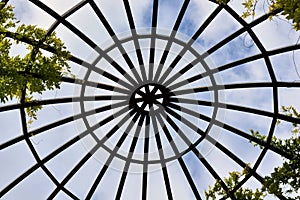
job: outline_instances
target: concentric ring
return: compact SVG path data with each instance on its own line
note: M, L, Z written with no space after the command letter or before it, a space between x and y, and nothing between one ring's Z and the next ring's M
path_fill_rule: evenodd
M112 59L116 65L101 60L106 56L99 55L88 68L78 77L85 77L80 91L76 90L74 96L81 92L81 113L87 113L93 110L84 120L85 126L92 136L88 139L84 139L84 146L88 149L96 143L101 145L94 157L105 165L107 159L103 154L108 154L130 163L143 164L161 164L160 169L162 164L175 160L189 152L189 148L195 142L200 143L210 132L211 127L218 111L218 103L219 95L216 87L215 75L209 75L211 69L216 68L213 65L209 66L202 58L205 54L199 45L192 46L192 40L187 44L182 40L158 34L153 35L140 35L122 38L118 35L114 41L120 41L120 44L113 44L103 51L108 55L113 55ZM151 46L139 46L139 49L126 52L123 46L134 46L134 41L150 45L147 41L152 39L156 41L156 51L167 52L174 59L168 64L163 61L159 63L133 63L125 59L137 52L148 54ZM181 122L181 118L173 109L181 111L181 107L187 111L191 110L207 117L209 121L194 116L189 118L189 123ZM186 81L192 74L198 74L202 71L208 74L209 79ZM213 109L208 109L197 103L207 98L214 103ZM205 95L195 94L193 87L202 88L212 87ZM146 154L140 150L135 150L135 146L142 146L148 143L150 151ZM93 106L88 106L92 101L84 102L86 96L93 96L95 102ZM86 93L87 87L91 86L92 82L96 87L91 94ZM108 90L108 95L99 102L95 98L101 98L100 94L105 94ZM118 65L127 70L126 75L119 71ZM116 86L110 87L104 87L108 80ZM110 164L108 166L122 171L122 166L114 166ZM157 48L167 42L167 49ZM149 118L150 123L146 126L144 118ZM195 102L196 106L189 106L188 102ZM128 139L132 144L123 145ZM144 31L131 30L131 32L142 32ZM123 54L118 54L115 49L119 50ZM158 100L154 103L155 96L156 94ZM149 130L148 136L145 135L148 128ZM215 138L219 134L214 132ZM186 115L184 111L180 115ZM174 120L178 121L176 126Z

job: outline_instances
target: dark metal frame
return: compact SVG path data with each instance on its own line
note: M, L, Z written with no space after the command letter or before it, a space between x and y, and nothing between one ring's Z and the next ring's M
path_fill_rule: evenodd
M182 57L180 53L173 61L166 72L159 78L162 72L162 68L168 56L170 47L175 40L175 35L179 28L190 1L186 0L183 4L170 36L166 39L168 43L160 61L160 65L155 73L151 70L146 75L145 65L138 40L142 38L151 38L151 45L149 66L153 67L155 52L155 38L164 37L156 32L158 13L158 0L153 0L152 29L151 35L141 35L137 33L129 2L124 0L124 5L131 30L132 37L126 39L134 42L141 73L140 77L122 44L125 40L120 40L96 4L93 0L84 0L62 15L60 15L39 0L29 0L57 20L49 29L48 34L53 32L60 24L64 25L92 48L96 50L102 58L106 60L124 77L124 81L107 71L98 69L98 73L126 88L124 89L102 83L96 83L85 80L80 80L67 77L62 78L63 82L82 85L83 88L88 86L121 93L130 96L130 91L148 79L161 84L165 82L170 83L190 69L199 61L204 65L204 58L216 51L243 33L249 33L254 43L260 50L259 54L241 59L214 69L209 69L205 72L190 78L186 81L168 87L171 91L183 85L208 76L213 79L213 74L259 59L263 59L268 69L272 82L248 83L224 85L219 85L214 81L211 87L193 88L193 92L213 91L215 98L214 102L191 100L175 97L178 95L190 93L190 90L177 91L170 95L169 103L165 105L166 117L161 114L151 115L143 112L139 112L135 109L121 110L118 116L109 116L94 127L90 127L42 159L39 156L30 139L34 135L39 135L46 131L73 121L80 118L84 119L89 115L106 111L114 107L123 106L123 103L101 107L89 112L83 109L82 113L52 123L30 132L27 129L25 109L30 106L60 104L75 102L80 102L83 108L82 101L96 101L117 99L126 102L126 98L109 96L84 96L84 88L80 97L71 97L67 98L43 100L31 102L24 102L24 97L19 104L9 105L0 107L0 113L12 110L19 110L21 115L23 135L17 137L0 145L0 150L12 147L19 142L25 141L36 160L36 164L6 186L0 193L0 197L4 196L18 184L38 169L42 169L57 187L50 195L48 199L52 199L61 191L74 199L79 199L74 193L65 187L68 182L76 173L93 155L104 142L118 130L124 121L131 119L131 124L126 128L130 131L134 123L138 123L140 127L145 126L146 137L144 147L144 152L147 156L149 149L149 141L147 137L151 124L157 133L159 126L163 127L162 133L155 135L157 147L160 152L160 159L156 162L160 163L168 199L174 199L167 164L170 160L164 157L160 134L164 134L172 146L179 164L193 192L196 199L201 199L199 192L183 158L186 153L193 152L213 177L221 182L221 186L227 191L230 198L235 199L234 194L249 178L254 177L262 183L265 179L256 172L268 150L287 158L292 158L289 154L274 146L270 143L272 138L277 120L300 124L300 120L279 113L278 107L278 89L288 87L300 88L300 82L281 82L276 79L270 57L276 55L300 49L300 45L295 45L268 51L264 47L253 31L252 28L262 23L268 19L269 13L250 23L245 22L236 12L226 5L220 5L216 8L188 42L184 46L183 55L193 43L209 25L212 20L224 9L243 27L207 50L207 54L200 55L198 59L186 66L170 80L166 80L167 75L173 70ZM250 170L249 174L242 180L234 190L230 191L222 179L207 160L202 156L197 147L204 138L215 145L221 151L243 168L246 167L246 163L220 143L207 134L213 124L258 144L264 147L259 157ZM263 141L231 126L215 119L217 107L268 117L272 119L267 141ZM273 88L273 112L264 111L237 105L230 105L218 102L218 91L229 89L247 89L250 88ZM65 19L85 6L90 6L98 17L115 43L110 49L101 49L91 39ZM62 181L58 181L56 177L48 170L45 164L90 133L97 143L66 176ZM107 149L111 154L96 178L86 197L87 199L91 198L114 158L117 154L117 150L127 137L126 130L113 150ZM137 129L130 148L130 153L127 158L123 158L126 162L115 198L120 200L125 183L130 163L134 161L132 157L141 129ZM116 126L111 129L104 139L99 140L93 132L96 128L123 114L128 113ZM183 103L207 106L216 108L213 115L209 117L183 107L175 103L179 101ZM117 48L122 54L124 59L135 77L130 76L114 59L107 54L112 48ZM192 144L179 127L172 118L177 119L202 136L196 142ZM203 120L210 124L206 130L202 130L179 115L176 111L180 111ZM142 199L147 199L147 179L148 165L152 163L146 158L139 164L143 164ZM179 152L169 131L176 131L190 147L183 152ZM97 70L79 58L72 56L69 60L91 70ZM163 124L167 122L174 129L170 130ZM50 46L43 49L54 52ZM278 195L279 200L285 198Z

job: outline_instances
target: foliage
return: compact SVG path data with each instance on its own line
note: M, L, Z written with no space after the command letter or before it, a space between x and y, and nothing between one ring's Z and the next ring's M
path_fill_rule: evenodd
M300 113L298 113L298 111L292 106L287 106L289 107L283 106L282 107L282 112L286 115L290 117L300 118ZM293 128L291 132L294 134L298 134L300 131L300 125L295 123L292 123ZM277 122L280 123L280 121Z
M257 0L246 0L241 4L244 6L245 10L241 17L245 18L250 16L254 16L255 14L255 10L257 2Z
M269 11L271 12L277 9L282 10L280 14L282 15L287 19L292 21L293 25L296 30L300 30L300 0L264 0L267 5L269 5ZM243 14L242 15L244 18L255 15L255 11L257 3L260 0L243 0L245 1L241 4L244 6L245 10ZM222 4L226 4L229 0L217 0L218 3Z
M287 139L280 139L275 136L272 137L271 144L281 149L293 157L290 159L283 158L283 162L281 166L275 168L273 172L268 176L264 177L265 181L260 189L252 190L241 188L236 191L234 195L235 195L236 199L255 199L259 200L263 198L266 194L271 194L279 196L283 196L290 200L300 200L300 196L292 197L296 194L299 194L300 190L300 138L299 136L300 132L299 125L293 123L291 133L292 131L292 136ZM217 180L213 187L210 186L208 192L205 192L207 199L216 199L216 195L226 198L228 194L221 186L219 181ZM247 175L247 170L243 169L245 170L241 173L237 172L230 172L229 177L224 179L224 180L227 185L230 192L239 182L242 176ZM282 106L282 113L288 116L298 118L300 119L300 115L293 106L287 106L289 107ZM251 130L252 135L262 140L266 140L266 136L261 134L257 131ZM254 146L259 146L254 143L253 142ZM245 168L249 169L249 165ZM263 148L263 145L258 147Z
M70 55L61 40L56 37L55 33L47 34L47 32L35 26L31 25L20 24L14 16L13 7L0 2L0 102L4 103L16 97L21 102L22 92L26 90L25 102L29 102L33 100L33 93L38 93L40 94L47 89L52 90L60 87L61 79L63 75L70 74L70 68L67 62ZM23 58L22 56L10 56L12 45L25 44L27 48L27 53ZM25 109L31 121L36 118L36 114L39 109L41 109L41 106L36 106ZM53 53L46 52L40 49L40 47L47 47L53 49Z
M296 30L300 30L300 0L272 0L271 3L270 10L278 9L282 9L282 15L284 15L288 20L292 20L294 27Z
M283 140L276 137L273 137L271 144L278 147L286 152L292 156L292 159L285 159L282 165L274 169L270 176L265 177L265 181L263 185L262 190L264 190L271 194L280 195L284 194L288 199L293 200L297 199L300 200L300 196L296 197L287 197L296 193L300 194L300 137L300 133L299 124L292 123L292 137ZM289 107L282 106L282 111L285 115L296 118L300 119L300 115L293 106L287 106Z
M265 193L258 189L254 191L248 188L244 188L240 187L234 194L234 195L237 200L263 200ZM232 191L239 183L243 177L249 173L249 165L247 165L242 172L242 173L236 171L232 172L229 173L229 177L228 178L224 178L224 181L230 191ZM209 190L205 191L206 199L208 200L212 199L213 200L220 199L220 197L227 197L228 194L227 191L222 188L220 180L217 180L213 187L209 186Z

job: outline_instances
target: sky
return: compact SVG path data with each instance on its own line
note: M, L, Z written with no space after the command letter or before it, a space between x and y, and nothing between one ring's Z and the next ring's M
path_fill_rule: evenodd
M65 188L81 199L85 198L99 173L110 157L110 153L123 133L127 132L129 136L118 150L117 157L113 157L105 174L91 199L114 199L126 162L119 158L127 155L136 130L141 127L139 139L131 159L139 160L144 158L143 150L146 134L146 125L139 126L133 123L133 128L129 130L133 117L128 117L126 107L117 107L124 99L124 94L119 91L126 88L121 80L117 83L104 77L101 72L106 71L124 81L124 77L110 64L109 57L123 67L130 77L135 77L122 55L115 41L120 40L133 65L137 68L137 75L142 75L136 53L136 43L130 40L126 42L135 32L131 30L123 3L119 0L93 0L100 10L116 35L113 39L98 18L91 5L87 4L65 19L91 39L99 47L94 49L72 32L69 28L62 24L58 25L55 31L72 55L84 61L82 65L69 61L71 68L77 79L117 86L120 90L109 91L93 87L63 82L60 89L45 92L41 95L34 95L37 100L56 99L70 97L74 99L67 103L45 105L38 113L38 118L29 128L29 132L33 133L48 125L72 116L74 119L55 128L44 131L30 138L32 144L41 161L58 148L76 136L86 133L80 140L44 164L45 168L38 168L4 195L2 199L45 199L57 188L45 171L50 171L58 182L66 181ZM182 44L186 44L198 29L218 6L210 1L191 0L188 6L177 32L171 32L182 7L187 3L182 0L159 0L157 31L159 36L155 42L154 72L159 69L159 63L168 42L163 38L175 37L161 73L166 73L172 62L179 53L183 57L166 78L169 79L197 57L204 56L203 62L197 62L193 68L170 83L168 87L173 87L180 100L176 104L190 110L189 114L172 109L180 115L181 119L170 117L192 143L198 140L199 136L195 132L195 128L202 130L209 128L208 137L195 147L221 178L227 177L229 171L241 171L242 167L215 146L217 142L239 157L243 162L248 163L253 167L262 150L249 143L248 139L239 136L224 127L225 124L249 134L251 128L267 135L271 126L272 118L227 108L227 105L235 105L274 113L273 89L269 87L236 89L225 89L226 84L272 82L266 63L262 58L224 70L222 66L261 53L258 45L254 43L250 35L244 32L213 52L213 46L243 27L225 10L221 10L185 53ZM36 161L29 148L27 143L23 140L11 146L2 148L9 141L23 135L19 109L3 111L4 107L18 103L14 100L0 105L0 123L1 127L0 142L0 192L27 170L36 165ZM279 17L272 20L267 20L252 28L256 36L267 51L271 51L296 44L300 34L293 30L290 23ZM147 73L149 69L151 35L152 12L153 0L129 0L136 32L140 37L138 41ZM269 56L277 82L298 82L300 78L297 73L300 69L300 56L298 51ZM39 27L47 29L55 22L54 18L32 3L39 1L12 0L8 2L15 6L16 17L24 24L35 24ZM202 199L205 199L204 190L214 183L214 177L192 151L181 156ZM167 168L174 199L195 199L194 195L179 162L174 160L167 163ZM160 134L165 158L171 158L176 154L172 149L172 144L176 145L180 154L188 147L180 136L164 118L160 122L157 117L156 126ZM167 199L164 177L159 164L149 164L147 199ZM141 199L142 164L130 164L121 199ZM116 123L120 126L119 130L81 166L69 180L66 176L96 144L94 136L101 139ZM278 89L278 107L292 105L299 111L300 88L283 88ZM280 155L268 150L256 172L263 176L271 173L273 168L282 162ZM82 1L43 0L42 2L57 13L61 15ZM153 161L162 159L155 140L155 125L149 128L150 139L149 159ZM285 121L275 127L274 135L284 139L290 135L291 125ZM81 97L81 91L84 96L110 95L117 99L101 101L84 101L83 106L75 99ZM185 99L215 102L217 97L221 107L187 104ZM256 17L244 19L248 24L262 16L267 8L263 3L257 5ZM244 11L239 1L233 0L228 4L239 16ZM243 186L252 188L260 187L260 183L253 176ZM173 143L169 143L161 125L165 123L173 139ZM25 48L19 45L13 48L11 55L24 54ZM112 104L112 109L97 114L93 109ZM210 91L194 93L187 92L199 87L213 87ZM190 83L186 81L197 74L205 73L209 75ZM63 191L59 191L54 199L73 199ZM97 124L110 115L114 116L113 120L100 126ZM196 114L200 114L214 118L214 122L202 120ZM80 115L84 110L89 113L85 118ZM107 57L98 54L103 49ZM265 199L277 199L271 195ZM214 92L214 87L221 88ZM131 84L129 80L124 83Z

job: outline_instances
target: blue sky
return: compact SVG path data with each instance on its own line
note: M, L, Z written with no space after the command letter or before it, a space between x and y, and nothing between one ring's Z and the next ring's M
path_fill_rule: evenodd
M0 191L15 179L36 163L25 142L22 141L0 151ZM30 139L41 159L87 129L83 117L42 133ZM272 90L269 88L225 89L218 91L220 103L238 105L274 113ZM243 33L204 59L211 70L243 58L261 54L256 45L252 43L249 35ZM292 28L290 24L280 19L274 18L273 22L268 20L252 29L268 51L295 44L299 36ZM212 75L219 86L230 84L256 82L270 82L267 66L263 58L223 71L217 71ZM242 27L226 11L222 10L193 44L196 53L201 54ZM93 137L89 135L46 163L47 169L61 182L67 175L95 144ZM109 156L105 149L101 148L93 157L89 159L64 186L81 199L85 198L93 182ZM56 187L42 169L38 169L5 195L2 199L46 199ZM107 49L114 43L90 6L87 5L66 19L94 41L100 48ZM249 141L217 125L213 125L208 135L237 155L246 163L254 164L262 150L252 147ZM231 110L225 108L218 108L216 120L248 133L250 129L258 130L263 134L268 134L272 118ZM188 40L217 6L209 1L191 0L176 36L177 42ZM118 0L95 1L120 41L131 36L123 3ZM28 130L33 131L50 124L81 113L79 102L75 101L63 104L46 105L38 114L38 120L33 123ZM204 140L196 147L202 156L210 163L221 178L227 176L228 172L235 170L241 171L242 168L208 141ZM300 81L294 68L300 69L300 53L296 51L270 57L277 80L284 82ZM97 51L86 44L62 24L55 30L73 55L91 64L99 56ZM23 23L34 24L46 29L54 22L53 18L26 0L13 0L9 1L16 7L16 15ZM125 162L115 157L94 195L92 199L113 199L116 192ZM193 153L189 151L183 159L202 198L204 198L204 190L214 183L213 177ZM169 35L184 1L163 0L159 2L158 23L158 34ZM174 199L194 199L193 193L178 162L169 162L168 169ZM149 34L152 11L152 1L129 0L138 34ZM2 129L0 136L0 145L22 134L19 110L0 112L0 122ZM160 164L154 164L149 167L148 199L167 199L162 172ZM140 165L131 165L121 199L140 199L142 178ZM59 90L47 91L41 95L36 95L36 99L55 99L67 97L79 97L80 86L63 82ZM92 71L89 81L118 85L99 74L99 69L108 71L117 77L122 78L121 74L102 58L96 65L97 71ZM298 88L281 88L279 92L279 105L293 105L300 111L299 99L300 95ZM281 163L281 158L276 154L268 151L257 171L263 175L270 173L273 168ZM43 0L43 2L59 14L63 13L80 1ZM195 94L186 94L179 97L213 102L217 95L212 91ZM92 126L110 115L115 115L120 109L99 113L93 113L85 119ZM213 108L205 106L196 106L178 102L186 108L209 117L213 116ZM205 67L201 63L187 73L179 77L174 83L181 82L197 74L205 72ZM96 136L100 137L126 116L122 114L113 121L94 131ZM181 113L182 117L204 130L208 127L209 122ZM159 160L159 154L156 150L154 130L150 128L150 158ZM189 51L171 72L169 78L181 69L194 58ZM78 79L83 79L87 72L86 67L70 62L72 73L76 74ZM158 50L155 55L155 69L157 69L161 56L166 44L162 39L156 39L156 46ZM284 122L275 128L275 135L284 138L288 136L291 126ZM139 39L145 64L149 59L150 39ZM199 138L192 129L171 117L189 138L195 141ZM134 64L138 65L133 42L122 43ZM119 131L107 142L107 147L113 149L119 137L130 123L124 123ZM114 103L109 101L87 101L83 104L89 110ZM118 49L108 54L129 72L127 65ZM169 66L182 47L173 44L165 65ZM175 138L174 143L184 150L185 145L169 124L167 127ZM137 143L135 159L141 158L144 140L142 137ZM166 152L172 153L171 147L162 131L162 127L158 125ZM87 86L86 95L103 95L104 91ZM200 81L194 81L193 86L215 85L208 77ZM240 16L242 9L239 0L234 0L229 4ZM126 156L132 137L129 137L120 150L120 155ZM252 178L244 185L253 188L259 187L259 182ZM245 20L249 23L263 14L263 5L258 5L257 17ZM62 191L57 194L56 199L71 199ZM16 47L12 53L17 54L24 53L24 47ZM192 86L184 85L176 90L190 90ZM115 91L104 94L110 95L121 95ZM134 135L134 128L128 134ZM15 100L6 104L16 104ZM145 136L145 132L141 131L141 136ZM0 104L0 108L7 105ZM276 199L271 196L267 199ZM127 73L133 77L132 72ZM162 71L167 71L165 66Z

